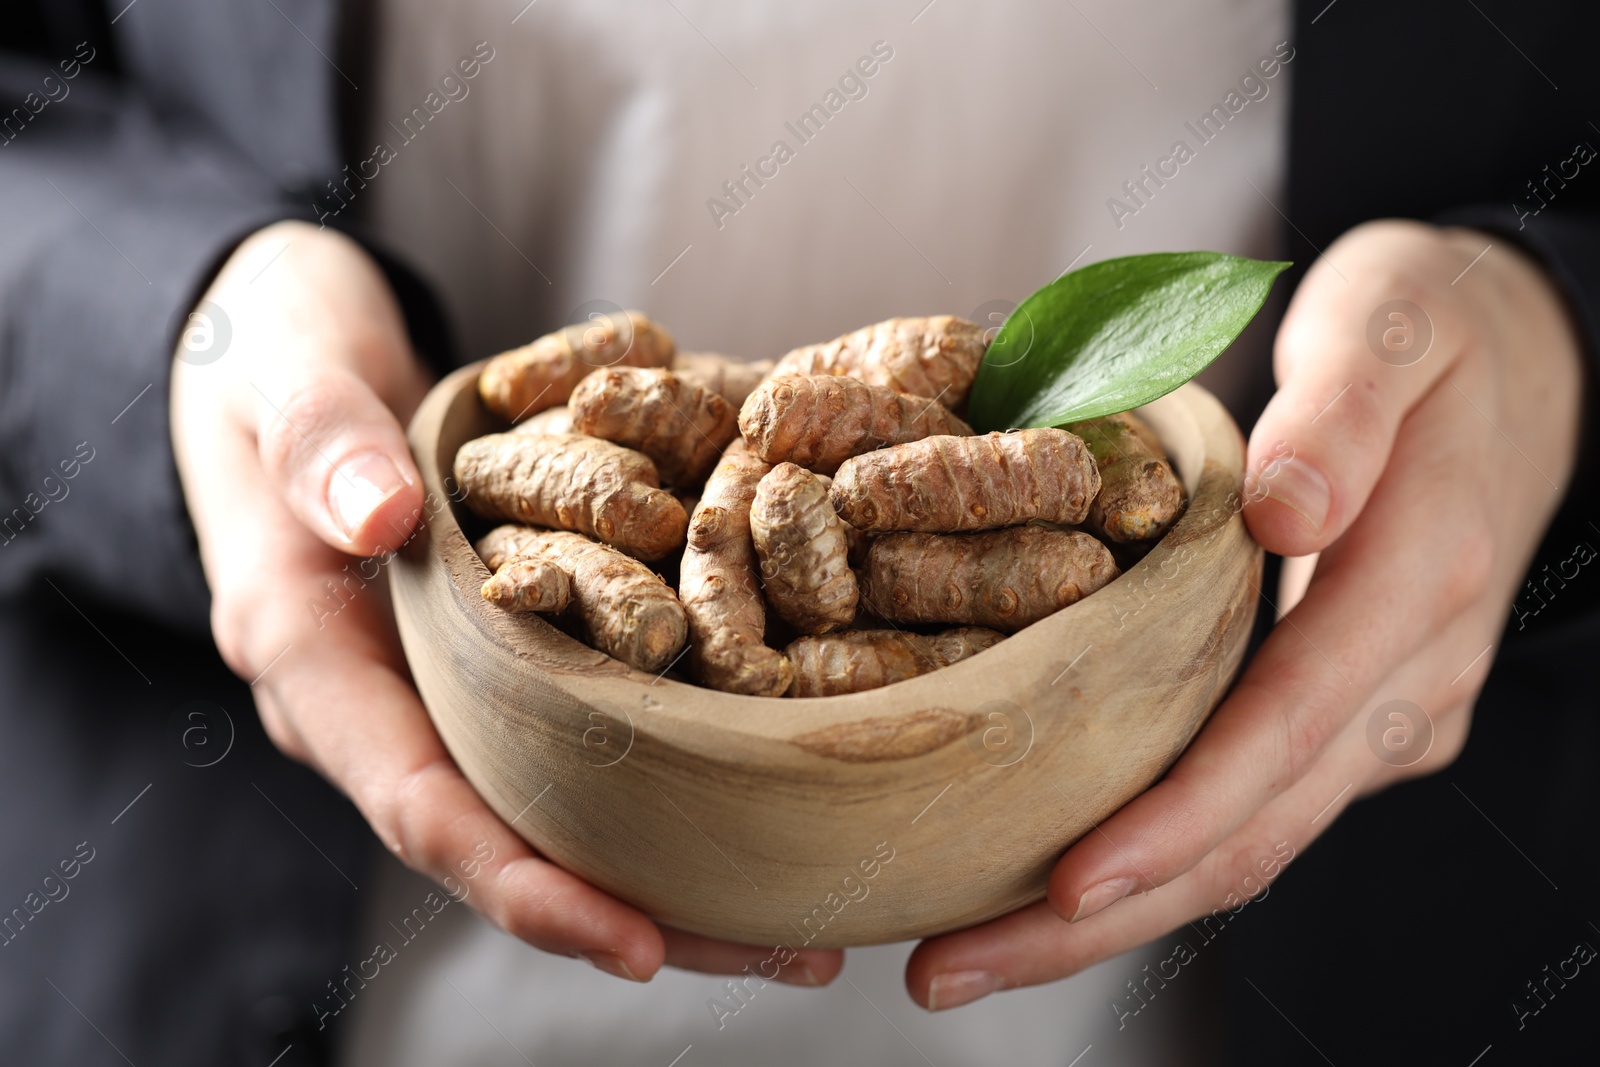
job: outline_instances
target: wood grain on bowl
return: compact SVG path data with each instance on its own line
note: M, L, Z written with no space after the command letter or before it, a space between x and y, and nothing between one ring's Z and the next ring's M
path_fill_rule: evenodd
M480 406L473 365L444 379L424 401L409 429L433 517L390 568L400 632L416 683L451 754L494 810L544 855L670 925L751 944L824 947L877 943L926 936L989 919L1041 898L1050 867L1067 846L1157 779L1189 743L1236 674L1254 617L1262 558L1232 504L1243 472L1243 441L1218 401L1193 383L1140 410L1167 446L1191 501L1184 515L1146 557L1100 591L965 661L885 688L839 697L792 699L740 697L637 671L592 650L543 619L498 612L478 594L488 574L458 523L471 515L451 502L450 464L460 443L504 427Z

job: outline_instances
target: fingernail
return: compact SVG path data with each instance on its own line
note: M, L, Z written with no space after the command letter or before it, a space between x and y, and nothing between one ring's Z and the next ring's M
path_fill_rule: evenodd
M1130 877L1115 878L1096 885L1083 893L1079 900L1077 909L1068 921L1077 922L1101 911L1128 895L1136 885L1136 880Z
M376 451L368 451L350 458L336 468L329 482L328 497L330 512L341 530L347 537L353 537L382 503L408 484L393 461L388 456Z
M1320 532L1327 520L1331 497L1330 485L1324 475L1314 467L1302 461L1291 458L1281 462L1278 472L1266 482L1267 495L1282 502L1304 518L1314 530Z
M641 981L631 970L620 956L601 950L596 950L577 953L580 957L596 968L612 976L636 982Z
M929 985L928 1010L934 1012L955 1008L978 1000L1002 988L1002 982L1000 976L991 972L975 970L946 973L935 977Z
M819 987L823 984L809 965L804 963L792 963L780 968L777 974L777 980L783 983L796 986Z

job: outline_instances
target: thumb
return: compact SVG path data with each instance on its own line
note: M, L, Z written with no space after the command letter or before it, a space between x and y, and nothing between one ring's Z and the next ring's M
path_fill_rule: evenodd
M1448 273L1434 262L1440 238L1418 239L1422 226L1372 223L1334 247L1352 280L1343 280L1319 259L1294 296L1274 344L1279 388L1250 434L1243 516L1254 538L1270 552L1300 557L1326 548L1353 524L1385 471L1403 421L1451 369L1467 342L1460 297L1437 279ZM1416 299L1396 299L1396 293L1408 293Z
M256 437L263 471L297 518L329 545L355 555L371 555L401 547L419 521L424 496L400 423L369 385L351 370L339 365L289 361L270 382L252 381L256 411Z

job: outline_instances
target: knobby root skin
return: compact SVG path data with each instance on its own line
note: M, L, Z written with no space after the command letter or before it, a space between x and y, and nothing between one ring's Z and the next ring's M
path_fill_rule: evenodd
M562 329L486 362L477 383L484 406L517 425L462 445L453 465L463 502L477 515L502 522L476 545L491 573L480 594L506 613L563 614L560 626L632 668L660 674L686 656L688 674L706 687L748 696L826 697L873 690L963 661L1103 587L1160 539L1182 512L1185 494L1156 435L1131 412L1085 420L1061 429L1027 429L978 436L954 411L963 409L990 339L983 326L951 316L891 319L769 361L746 363L715 354L677 352L671 335L636 311ZM770 612L774 631L793 639L781 651L766 644ZM674 589L643 561L661 560Z
M769 463L789 461L821 474L833 474L845 460L889 446L912 442L935 435L972 435L972 429L936 400L899 393L852 378L823 375L781 375L765 380L746 400L739 414L739 426L752 452Z
M1103 538L1120 543L1144 543L1158 541L1177 517L1183 505L1183 490L1156 435L1145 423L1130 412L1069 424L1066 429L1082 437L1095 461L1101 477L1101 487L1090 508L1084 525Z
M848 548L848 563L853 568L859 568L864 565L871 542L876 535L858 530L840 518L841 525L846 535ZM819 474L815 476L826 492L831 493L833 479L827 475ZM854 624L861 628L861 621L859 615Z
M801 634L819 634L847 627L854 620L858 598L857 580L848 563L849 542L846 530L829 503L825 479L789 462L778 464L759 481L750 510L750 526L768 606Z
M619 367L598 370L577 385L569 401L574 430L640 451L654 461L662 481L669 486L694 486L703 482L729 443L738 435L737 410L719 394L691 383L668 370Z
M453 473L470 509L486 518L577 531L644 560L658 560L683 544L688 519L682 507L671 494L659 489L655 465L641 453L599 439L573 434L492 434L466 442L457 453Z
M498 571L501 566L530 546L541 531L531 527L515 524L503 524L493 528L475 544L475 550L491 573Z
M575 385L593 370L611 366L664 367L671 364L676 349L669 333L639 312L629 311L617 316L598 316L589 322L572 325L544 336L527 345L494 356L485 365L477 382L484 406L512 423L545 409L566 403Z
M820 374L849 376L899 392L936 399L953 410L965 402L989 341L984 327L952 316L936 316L923 318L895 318L849 333L829 342L796 348L779 360L773 374Z
M654 673L667 669L682 648L689 632L686 613L671 589L644 564L609 547L571 531L502 526L491 531L476 545L481 558L499 574L523 561L543 561L565 572L570 578L571 604L592 647L642 671Z
M1031 429L971 437L937 436L864 454L846 461L837 472L830 497L840 518L862 532L908 531L940 533L996 529L1039 520L1069 525L1082 523L1100 487L1100 477L1086 444L1076 436L1060 429Z
M750 362L745 362L715 353L678 352L670 368L674 373L685 380L722 396L737 411L747 397L773 370L774 361L770 359Z
M864 565L872 543L879 535L858 530L841 519L847 533L848 545L848 561L853 568L858 568Z
M569 574L543 558L517 556L503 562L481 588L483 598L503 610L513 613L560 613L568 608L571 597L571 580Z
M764 643L766 618L750 524L751 506L758 484L772 467L751 454L738 439L730 445L708 479L691 521L680 569L680 597L688 617L691 670L706 686L745 695L780 696L788 689L794 672L787 658Z
M1077 531L1057 531L1031 525L973 534L892 533L878 538L872 545L862 579L862 602L867 609L896 624L930 623L975 625L1011 634L1102 588L1119 574L1108 549L1091 535Z
M786 695L796 697L825 697L867 691L937 670L971 657L1003 640L1005 635L990 629L964 626L931 636L890 629L859 630L798 638L786 647L785 654L794 666L795 678Z
M570 408L564 405L547 409L525 419L513 426L509 432L519 434L564 434L573 432Z

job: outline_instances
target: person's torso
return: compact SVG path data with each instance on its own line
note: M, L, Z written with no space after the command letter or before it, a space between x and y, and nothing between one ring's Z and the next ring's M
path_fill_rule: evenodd
M473 360L575 320L589 302L642 309L672 330L681 346L761 359L894 315L953 313L997 324L1004 308L1072 266L1145 251L1202 249L1275 256L1291 54L1285 6L1276 0L1215 0L1130 7L1105 3L822 2L800 5L592 0L584 4L386 0L357 167L365 178L348 203L437 286ZM533 1062L667 1062L688 1044L693 1062L923 1062L918 1046L940 1050L936 1062L1066 1063L1115 1018L1105 1008L1139 964L1118 958L1067 984L1018 993L942 1018L911 1009L897 980L905 948L856 950L847 983L819 993L772 989L724 1027L706 1007L724 979L671 973L635 990L512 942L474 920L443 928L429 958L358 1001L347 1062L390 1064L509 1053L476 1013L489 1017ZM1099 1064L1140 1061L1152 1048L1129 1039L1095 1052ZM1261 352L1234 352L1238 377L1261 373ZM886 1006L902 1036L871 1005Z
M357 167L372 176L348 203L438 285L471 359L521 343L569 321L589 301L643 308L674 332L682 346L760 359L900 313L994 314L994 302L1016 301L1073 265L1151 250L1209 249L1268 257L1276 252L1291 58L1285 5L1276 0L1216 0L1131 7L1113 4L825 2L796 6L681 1L643 6L608 0L576 5L386 0Z

